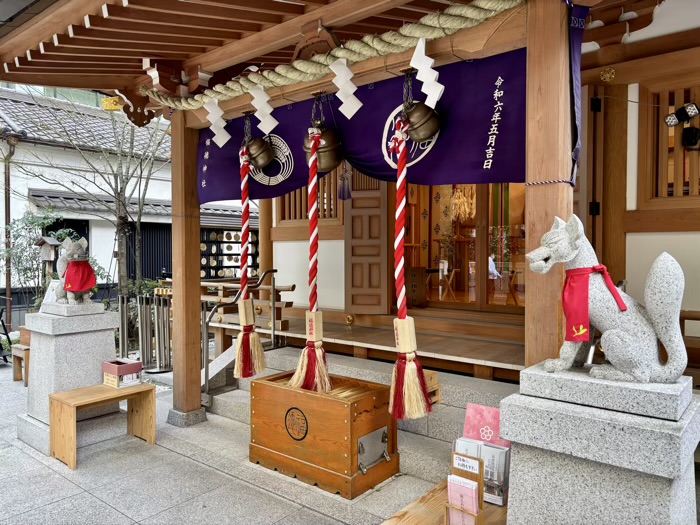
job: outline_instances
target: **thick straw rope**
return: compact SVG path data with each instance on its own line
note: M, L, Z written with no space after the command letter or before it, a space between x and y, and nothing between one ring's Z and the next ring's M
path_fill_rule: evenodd
M180 97L144 87L141 90L142 95L150 97L164 105L181 110L192 110L201 108L209 99L229 100L245 94L256 85L266 88L277 87L318 80L331 72L329 65L339 58L346 58L349 64L357 63L368 59L401 52L415 47L420 38L431 40L451 35L462 29L476 26L487 19L521 4L526 0L474 0L468 5L451 5L441 13L427 14L417 22L405 25L397 31L391 31L378 35L368 35L359 40L352 40L326 54L317 54L310 60L297 60L289 65L279 65L275 69L247 75L216 86L192 97Z

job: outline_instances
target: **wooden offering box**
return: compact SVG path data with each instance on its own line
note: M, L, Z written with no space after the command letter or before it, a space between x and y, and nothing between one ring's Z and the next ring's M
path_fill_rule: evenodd
M326 394L291 388L287 384L293 372L286 372L254 381L251 385L251 430L250 461L318 486L327 491L352 499L399 472L399 460L396 423L388 412L390 387L386 385L331 375L333 390Z

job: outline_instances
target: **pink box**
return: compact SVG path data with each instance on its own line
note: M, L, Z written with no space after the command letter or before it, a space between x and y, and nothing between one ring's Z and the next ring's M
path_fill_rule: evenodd
M103 362L103 373L110 374L116 376L124 376L132 374L138 374L142 369L142 361L135 361L124 359L118 359L111 361Z
M499 408L488 407L469 403L466 408L466 414L464 428L463 437L473 439L507 448L511 446L510 441L500 438L500 412Z

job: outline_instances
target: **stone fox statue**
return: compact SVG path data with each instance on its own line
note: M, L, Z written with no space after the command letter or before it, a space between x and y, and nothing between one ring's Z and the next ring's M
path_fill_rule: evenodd
M592 367L590 373L592 377L617 381L673 383L683 374L687 364L687 354L680 328L679 318L684 287L684 275L678 262L665 251L654 261L646 280L644 299L646 308L614 286L606 268L600 264L592 247L585 236L582 222L574 214L567 223L557 217L551 230L542 237L541 246L526 255L531 271L545 275L556 263L564 263L566 268L566 282L562 298L566 320L566 340L560 350L560 358L545 360L544 367L549 372L563 371L575 366L582 366L590 349L590 340L595 328L602 332L601 347L609 363ZM660 362L658 340L662 342L669 356L666 363Z
M63 251L57 262L57 269L61 285L56 288L56 294L57 302L63 304L82 304L89 301L91 291L96 285L96 276L87 258L86 251L88 243L85 238L75 241L67 237L62 244Z

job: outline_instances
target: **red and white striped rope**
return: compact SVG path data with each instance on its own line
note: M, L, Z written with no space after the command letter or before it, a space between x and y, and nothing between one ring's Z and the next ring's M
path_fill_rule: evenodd
M408 122L400 116L396 123L395 133L391 142L391 151L397 153L398 158L397 167L397 175L395 237L394 248L395 270L394 274L396 286L397 307L399 319L407 319L407 306L404 270L404 243L406 219L407 177L408 152L406 145Z
M310 130L311 148L311 155L309 159L308 209L308 214L310 231L309 280L309 309L312 313L318 311L317 279L318 271L318 249L319 245L318 232L319 217L318 200L318 150L321 140L321 134L315 130Z
M249 299L248 286L248 270L250 226L250 211L249 188L248 184L251 171L248 148L244 144L239 151L241 183L242 223L242 230L241 234L242 242L241 265L241 277L240 281L242 293L240 297L244 300Z

